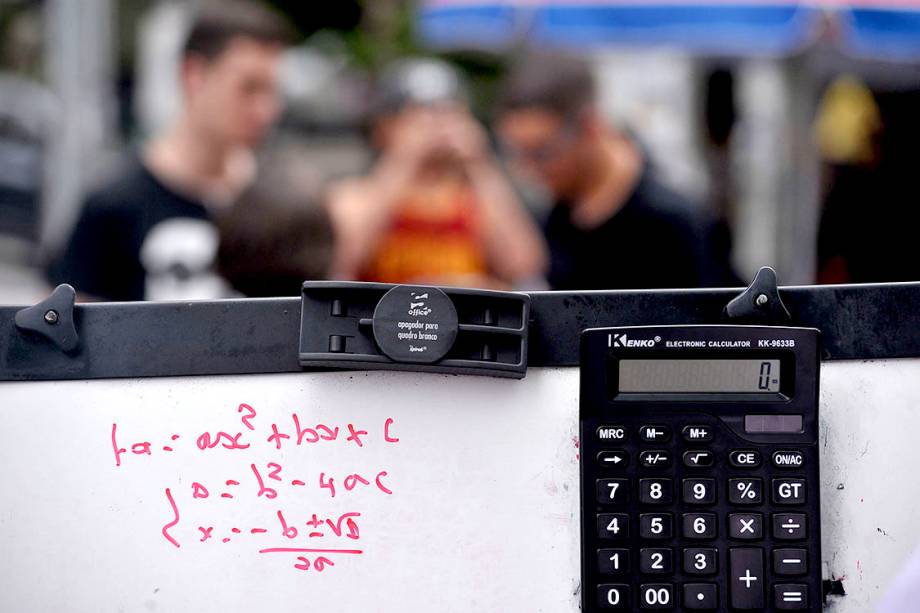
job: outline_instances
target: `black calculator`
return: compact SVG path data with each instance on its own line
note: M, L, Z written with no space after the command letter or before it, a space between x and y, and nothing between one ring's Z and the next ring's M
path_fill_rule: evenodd
M586 330L582 335L580 405L582 565L583 611L820 611L822 607L819 498L818 427L819 333L815 329L737 325L625 327Z

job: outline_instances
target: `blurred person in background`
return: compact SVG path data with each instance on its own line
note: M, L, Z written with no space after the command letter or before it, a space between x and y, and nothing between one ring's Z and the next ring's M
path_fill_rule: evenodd
M539 55L526 58L508 77L498 99L497 129L509 159L525 173L537 179L549 189L555 202L544 227L550 255L549 283L553 289L568 290L665 288L735 285L739 282L731 271L726 250L717 246L714 224L697 212L699 208L657 181L639 145L628 134L607 125L596 105L594 80L588 65L577 58Z
M385 68L379 82L370 139L379 156L367 176L346 180L330 188L328 204L338 241L333 275L337 278L394 283L419 283L487 287L531 287L542 282L546 261L545 248L538 229L503 175L490 150L487 136L466 105L459 75L448 64L428 59L407 59Z
M916 244L917 229L920 224L920 207L917 203L917 167L915 150L920 134L920 117L916 112L920 99L920 91L873 93L856 77L844 75L835 80L826 91L816 121L816 134L829 182L819 227L817 279L819 283L852 283L917 281L920 277L920 252Z
M212 272L218 241L211 214L236 199L252 180L256 172L253 151L272 126L279 113L278 72L282 51L292 37L285 21L257 3L229 0L204 5L194 19L184 45L180 70L182 97L180 112L171 125L139 153L130 155L114 178L90 194L64 253L48 270L52 283L71 283L82 296L112 300L213 298L224 292L221 280Z
M220 239L217 261L219 274L239 293L251 297L298 296L304 280L320 280L329 278L334 250L334 237L331 221L320 197L322 180L304 167L302 158L290 151L275 150L261 159L259 176L232 206L216 215Z

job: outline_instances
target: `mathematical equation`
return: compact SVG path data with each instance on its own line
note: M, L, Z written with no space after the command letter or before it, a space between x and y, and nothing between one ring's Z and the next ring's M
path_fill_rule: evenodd
M386 467L375 467L371 470L335 473L322 469L313 451L309 464L318 468L303 469L302 456L291 462L252 460L255 452L289 456L302 449L324 450L339 445L361 450L372 440L388 448L399 444L394 418L388 417L380 425L306 423L296 411L282 424L275 422L265 425L254 407L242 402L233 417L240 422L235 428L207 430L186 435L174 432L164 441L140 440L116 421L111 428L111 446L116 470L123 471L180 451L205 456L223 454L231 459L224 464L236 467L223 478L193 480L187 485L173 484L164 488L164 522L159 528L165 543L178 548L190 541L195 544L247 542L260 554L284 554L291 556L295 570L321 572L342 556L362 555L360 522L363 514L357 510L341 512L310 508L303 510L305 499L315 506L317 497L328 500L346 497L357 491L376 496L393 496L390 475ZM261 501L267 511L264 521L244 526L225 519L233 514L225 507L205 507L201 505L242 498ZM209 512L225 518L222 526ZM194 461L188 468L195 470Z

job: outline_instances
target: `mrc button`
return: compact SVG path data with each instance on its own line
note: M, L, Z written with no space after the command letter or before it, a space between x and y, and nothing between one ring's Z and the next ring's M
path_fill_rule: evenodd
M623 426L616 425L612 426L599 426L596 432L598 441L613 441L617 442L626 440L627 436L627 429Z
M804 455L801 451L791 450L777 450L772 455L772 463L775 468L800 468L805 464Z

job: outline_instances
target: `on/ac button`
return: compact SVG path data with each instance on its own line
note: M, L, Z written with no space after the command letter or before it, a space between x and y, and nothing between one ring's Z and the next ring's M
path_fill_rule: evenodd
M772 455L772 463L775 468L801 468L804 464L804 455L801 451L793 450L777 450Z
M614 426L600 426L597 430L597 438L601 441L624 441L627 437L627 432L625 427L616 425Z

